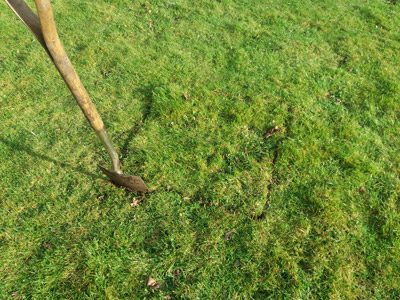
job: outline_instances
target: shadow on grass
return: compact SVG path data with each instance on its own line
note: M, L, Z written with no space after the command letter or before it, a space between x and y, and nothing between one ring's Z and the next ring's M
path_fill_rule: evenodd
M106 178L100 175L95 174L85 171L81 170L66 163L64 163L52 158L37 152L33 150L29 147L25 145L14 143L16 142L9 141L5 139L6 138L0 136L0 142L6 145L10 148L17 151L24 152L30 155L46 161L51 162L64 168L67 168L75 172L78 172L87 176L89 176L94 179L101 179L106 180Z
M143 95L142 106L142 118L139 123L138 123L131 127L128 131L127 131L123 133L127 133L127 137L124 142L124 143L121 148L121 162L127 156L128 152L128 148L130 143L140 130L147 119L151 112L151 108L153 103L153 92L155 88L155 86L154 85L150 85L139 89L138 88L138 92Z
M146 120L150 114L153 101L153 91L155 87L154 85L149 85L138 90L143 96L143 109L142 118L140 122L127 131L128 136L125 140L123 145L121 148L121 152L120 157L121 161L127 156L129 144L142 127ZM105 177L85 171L81 170L66 163L61 162L55 159L37 152L33 150L28 146L10 141L0 136L0 142L6 145L10 148L17 151L24 152L30 155L46 161L51 162L64 168L68 168L73 171L89 176L94 179L102 179L108 181Z

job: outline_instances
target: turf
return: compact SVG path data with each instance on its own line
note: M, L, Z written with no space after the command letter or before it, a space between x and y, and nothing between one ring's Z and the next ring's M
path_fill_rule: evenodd
M53 0L52 4L59 33L68 54L103 118L121 156L123 170L143 177L153 191L144 196L129 193L110 184L97 168L97 163L108 164L108 158L51 62L32 35L2 2L0 9L0 299L400 299L400 210L399 206L400 130L400 5L393 0L312 0L255 0L149 1L107 0L70 1ZM148 287L148 279L152 278L158 283Z

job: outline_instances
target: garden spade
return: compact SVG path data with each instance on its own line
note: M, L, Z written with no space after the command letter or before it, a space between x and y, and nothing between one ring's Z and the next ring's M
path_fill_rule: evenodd
M131 175L122 174L118 155L105 128L101 118L79 78L62 45L56 30L52 9L49 0L35 0L38 16L33 12L23 0L5 0L10 7L14 12L31 31L49 55L61 75L66 83L88 121L97 134L108 153L112 162L112 169L108 170L99 165L103 173L108 176L113 183L124 187L131 191L142 192L148 192L148 188L140 177Z

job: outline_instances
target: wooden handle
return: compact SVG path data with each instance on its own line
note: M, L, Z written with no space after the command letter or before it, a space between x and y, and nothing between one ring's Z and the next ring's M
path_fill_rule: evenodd
M40 21L41 29L47 48L51 55L53 61L77 102L91 126L96 132L102 131L104 127L103 121L98 113L89 96L67 55L62 45L56 30L52 9L49 0L35 0L35 2Z

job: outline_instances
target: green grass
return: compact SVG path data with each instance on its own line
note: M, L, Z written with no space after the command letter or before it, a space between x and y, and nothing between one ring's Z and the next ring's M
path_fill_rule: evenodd
M400 154L400 6L396 1L376 0L291 0L204 0L200 1L54 0L52 4L59 33L68 54L100 113L121 156L124 171L142 176L153 191L143 197L112 186L97 169L97 163L109 164L108 158L51 62L31 34L3 2L0 7L0 299L169 299L240 299L400 299ZM152 290L146 285L150 276L162 285ZM135 207L130 206L135 197L143 200Z

